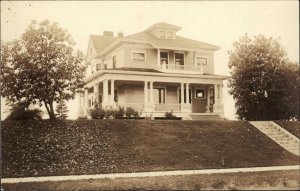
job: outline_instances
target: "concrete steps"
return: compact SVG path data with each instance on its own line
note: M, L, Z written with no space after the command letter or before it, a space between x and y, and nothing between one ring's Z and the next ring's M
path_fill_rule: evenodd
M299 139L295 136L277 124L271 121L250 121L249 123L253 125L254 126L273 140L278 144L284 148L288 151L299 156L300 156Z

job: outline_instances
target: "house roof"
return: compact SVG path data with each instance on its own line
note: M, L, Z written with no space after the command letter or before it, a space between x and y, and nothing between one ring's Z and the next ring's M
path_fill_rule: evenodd
M182 50L196 50L203 49L218 50L220 47L210 44L190 39L176 35L176 39L166 39L158 38L153 35L148 31L154 28L161 27L165 27L172 28L178 30L181 28L167 23L161 22L153 25L144 31L124 37L119 37L100 35L90 35L90 39L96 50L97 54L101 53L105 50L112 48L119 43L126 41L134 41L139 42L148 43L157 48L165 49Z
M181 28L181 27L167 23L163 22L159 22L159 23L154 24L145 30L147 31L152 30L154 28L163 28L176 30L180 30Z
M220 48L218 46L202 42L190 39L176 35L176 38L174 39L166 39L158 38L153 35L150 33L144 31L144 32L137 33L126 37L126 39L138 40L147 41L153 44L157 47L162 48L184 49L193 49L197 50L201 48L207 49L211 49L216 50Z
M97 35L90 35L90 39L92 42L97 53L99 53L105 49L114 42L118 39L120 38L111 36Z

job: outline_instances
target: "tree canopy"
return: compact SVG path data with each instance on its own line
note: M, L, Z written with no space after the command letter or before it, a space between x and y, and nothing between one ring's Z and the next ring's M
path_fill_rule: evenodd
M246 34L239 39L239 41L233 43L234 49L228 52L229 54L229 66L232 76L229 80L230 93L234 98L236 102L236 112L239 118L245 120L282 120L299 119L299 86L300 82L299 77L299 64L290 62L284 49L279 43L277 39L271 38L267 38L262 35L255 36L252 39Z
M9 42L1 43L1 66L2 70L1 77L1 90L2 96L7 98L10 103L14 103L18 102L28 107L31 104L44 104L51 120L55 118L53 103L58 102L62 99L67 100L74 98L75 90L82 86L82 79L84 75L85 68L82 63L84 58L82 52L73 50L75 44L71 36L68 31L63 29L56 23L51 23L47 20L40 23L33 21L20 38Z

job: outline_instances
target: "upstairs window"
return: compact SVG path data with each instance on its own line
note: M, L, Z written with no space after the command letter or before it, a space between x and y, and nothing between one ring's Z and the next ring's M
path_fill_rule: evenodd
M146 56L145 53L141 52L133 52L132 55L132 60L135 61L145 61L146 60Z
M207 65L208 60L207 57L196 57L196 65L199 66L203 65Z
M175 53L175 65L184 65L184 54L182 53Z
M168 52L160 52L160 63L161 65L166 64L168 64Z
M165 31L159 31L159 38L165 38Z

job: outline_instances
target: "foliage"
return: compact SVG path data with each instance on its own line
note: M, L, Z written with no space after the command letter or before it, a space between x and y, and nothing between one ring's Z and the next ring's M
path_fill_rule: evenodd
M56 106L56 111L58 115L59 119L65 119L69 116L67 116L68 110L66 104L64 100L60 100L58 103L57 108Z
M119 108L115 110L114 114L114 118L117 119L122 119L125 115L125 109L122 107L117 107Z
M140 117L140 113L137 111L132 107L127 107L125 112L125 116L129 118L139 118Z
M140 113L133 108L131 107L126 108L126 111L123 107L119 107L116 109L110 108L106 109L100 108L95 107L94 109L90 110L91 117L94 119L124 119L124 117L128 118L132 118L137 119L140 117Z
M58 23L51 23L47 20L40 23L33 21L23 34L21 38L5 43L1 43L1 65L2 71L0 80L1 82L1 92L2 96L7 98L10 103L15 103L21 100L29 106L31 104L39 104L39 106L45 105L50 119L54 119L55 117L53 106L53 102L58 102L61 98L65 100L74 99L75 89L82 87L82 80L85 68L82 64L83 60L83 55L80 51L74 52L73 47L75 44L70 35L67 31L59 27Z
M238 117L243 120L282 120L299 119L299 84L300 84L298 64L289 62L284 49L280 45L277 39L267 38L262 35L258 35L251 39L246 35L240 38L239 41L233 43L234 49L228 52L229 54L229 66L232 76L229 80L230 94L235 98Z
M169 112L166 112L165 114L165 118L169 119L173 119L177 117L173 114L173 111Z
M42 111L38 109L29 109L20 105L21 104L16 104L11 108L10 113L7 117L6 120L41 120L42 118Z
M93 120L94 119L104 119L104 118L106 115L106 111L100 107L95 107L95 108L90 110L90 114Z

